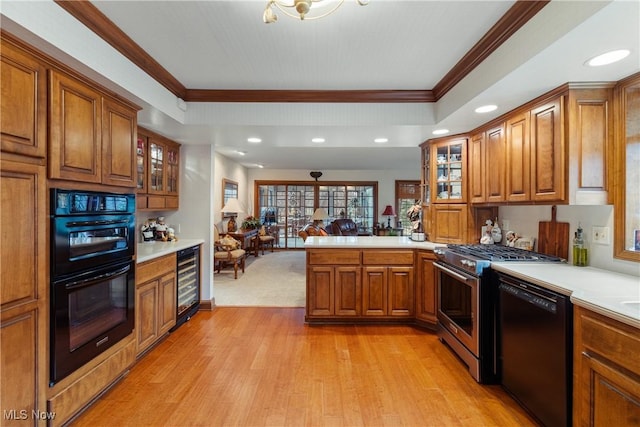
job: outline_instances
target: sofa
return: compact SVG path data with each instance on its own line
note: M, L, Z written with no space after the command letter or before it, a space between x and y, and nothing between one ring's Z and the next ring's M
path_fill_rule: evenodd
M358 236L358 227L352 219L335 219L331 225L331 231L333 235L354 236Z

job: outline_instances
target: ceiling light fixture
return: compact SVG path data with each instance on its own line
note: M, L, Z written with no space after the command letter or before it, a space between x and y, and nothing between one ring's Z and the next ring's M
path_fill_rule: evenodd
M247 154L247 152L243 151L236 151L237 154L241 156L243 156Z
M320 137L315 137L317 138L312 138L311 142L312 141L314 143L324 143L325 141L325 139Z
M376 143L377 144L384 144L385 142L389 142L389 138L377 138L372 141Z
M476 108L474 111L477 113L484 113L491 112L497 109L497 106L495 105L487 105Z
M260 164L256 164L257 167L260 168L264 168L264 165Z
M260 143L263 141L259 138L255 137L250 137L246 140L250 143Z
M585 64L589 66L595 67L610 64L622 60L630 54L630 51L625 49L611 51L600 55L599 55L588 60Z
M446 134L450 132L449 129L444 129L444 128L442 129L437 129L432 132L433 135L441 135Z
M344 0L330 1L332 0L291 0L287 1L279 0L269 0L263 14L263 19L264 23L275 23L278 18L271 7L275 6L286 15L293 18L303 20L312 20L322 18L331 14L337 10L344 2ZM368 4L370 0L356 0L359 5L363 6ZM328 4L329 10L322 11L320 6ZM313 14L314 10L318 13Z

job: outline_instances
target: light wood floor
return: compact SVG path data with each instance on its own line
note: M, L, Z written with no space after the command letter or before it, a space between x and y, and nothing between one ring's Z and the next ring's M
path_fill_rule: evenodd
M484 386L476 383L459 360L432 333L407 326L308 326L303 323L304 308L220 307L211 312L200 312L140 360L126 377L74 422L75 426L379 426L534 426L535 422L498 386Z

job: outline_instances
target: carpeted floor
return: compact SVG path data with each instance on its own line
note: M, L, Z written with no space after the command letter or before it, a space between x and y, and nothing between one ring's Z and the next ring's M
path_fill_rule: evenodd
M213 294L216 306L251 306L274 307L305 307L305 299L306 278L305 269L305 251L275 251L266 253L257 257L249 256L246 262L245 273L238 271L238 279L234 279L233 268L229 267L213 274Z

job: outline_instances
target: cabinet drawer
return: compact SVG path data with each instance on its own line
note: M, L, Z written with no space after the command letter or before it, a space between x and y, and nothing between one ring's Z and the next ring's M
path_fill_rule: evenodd
M316 265L360 265L360 250L341 250L337 249L335 250L309 251L307 256L309 264Z
M397 251L374 250L370 251L363 251L363 265L413 265L414 262L413 257L413 251Z
M150 209L163 209L166 207L165 204L166 201L164 196L158 196L151 195L147 196L147 208Z
M175 253L168 255L142 263L137 265L136 270L136 284L144 283L152 279L174 271L175 271L177 259ZM162 244L161 242L156 244Z
M581 310L578 311L582 317L582 344L590 352L597 353L635 373L640 375L640 359L629 355L640 355L640 338L637 329L596 314Z
M165 208L170 209L178 209L179 205L179 201L178 197L168 196L165 199Z

